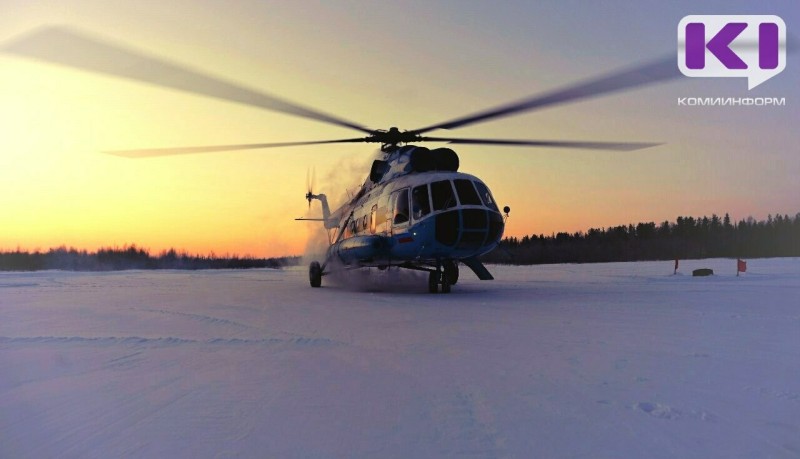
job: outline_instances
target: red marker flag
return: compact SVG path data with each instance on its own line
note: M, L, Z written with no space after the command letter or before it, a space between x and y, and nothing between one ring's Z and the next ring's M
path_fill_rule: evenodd
M675 259L674 268L674 274L676 274L679 266L679 259L677 258Z
M742 259L737 259L737 274L740 272L746 272L746 261L740 260Z

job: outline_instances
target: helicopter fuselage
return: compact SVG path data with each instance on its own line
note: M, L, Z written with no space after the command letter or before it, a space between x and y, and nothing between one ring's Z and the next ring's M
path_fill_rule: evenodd
M353 204L338 229L344 233L328 248L328 257L347 266L385 266L417 264L433 265L444 260L459 260L477 257L494 249L502 237L504 226L503 219L486 185L474 175L457 172L442 172L437 171L412 174L396 178L383 185L375 186Z
M323 263L313 262L308 270L312 286L318 287L322 276L339 269L371 267L385 268L393 266L429 272L429 290L434 293L440 287L447 293L458 278L458 262L463 262L482 280L492 280L492 276L477 258L496 247L503 235L504 218L486 184L474 175L458 172L459 156L449 148L430 149L408 145L403 147L389 146L383 148L384 157L374 161L368 177L354 197L331 213L325 194L314 195L309 188L306 200L316 199L322 203L323 218L319 219L329 231L330 244Z

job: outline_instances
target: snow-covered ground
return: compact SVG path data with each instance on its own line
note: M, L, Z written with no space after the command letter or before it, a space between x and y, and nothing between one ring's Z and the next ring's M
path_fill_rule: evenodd
M800 458L800 259L750 260L747 273L735 278L735 260L682 261L683 275L672 276L672 262L516 267L490 266L497 280L483 283L462 267L461 279L450 295L426 293L426 279L407 275L394 279L377 270L367 275L376 288L332 287L325 278L321 289L309 288L305 269L195 272L147 271L100 273L45 272L0 274L0 458L88 457L465 457L676 458ZM716 277L692 278L691 268L713 267Z

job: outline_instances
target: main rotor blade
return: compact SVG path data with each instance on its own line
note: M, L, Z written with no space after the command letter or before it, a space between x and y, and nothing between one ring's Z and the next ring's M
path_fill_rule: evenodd
M499 139L469 139L426 137L422 137L420 141L439 141L454 144L493 145L504 146L525 146L544 147L567 148L626 151L631 151L648 148L662 144L660 143L611 142L544 140L521 140Z
M371 135L372 131L358 124L301 106L255 90L203 74L198 71L107 42L102 39L88 36L81 32L62 27L48 27L0 47L4 52L88 71L124 78L261 108L324 122L361 131Z
M168 148L104 151L104 153L121 157L138 158L166 156L231 151L296 146L322 144L347 143L354 143L365 142L365 138L355 138L353 139L343 139L333 140L311 141L269 143L207 146Z
M437 129L453 129L494 119L565 103L598 96L618 91L630 89L675 78L681 75L674 54L635 67L611 73L601 77L589 80L522 100L445 122L411 131L418 134Z

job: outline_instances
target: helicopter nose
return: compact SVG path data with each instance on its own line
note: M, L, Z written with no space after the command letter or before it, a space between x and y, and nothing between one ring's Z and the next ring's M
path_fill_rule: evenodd
M459 249L476 250L495 245L502 235L504 227L503 218L499 213L485 209L467 208L469 209L454 209L437 215L435 221L435 238L441 244Z

